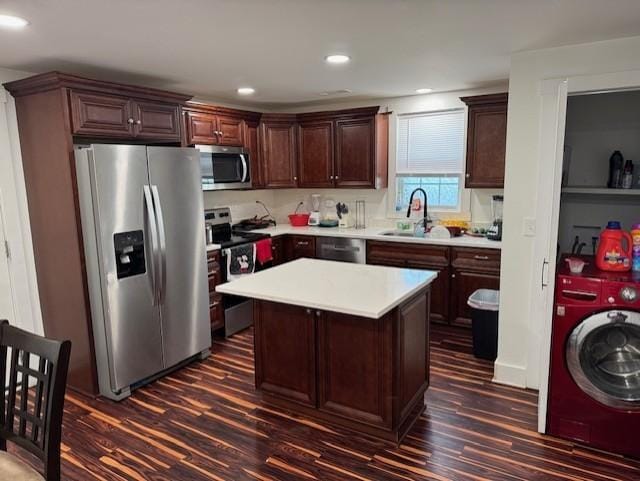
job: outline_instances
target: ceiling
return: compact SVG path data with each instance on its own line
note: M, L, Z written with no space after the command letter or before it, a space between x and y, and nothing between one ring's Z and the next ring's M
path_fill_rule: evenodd
M26 17L31 25L20 31L0 30L0 66L34 72L54 70L169 89L236 104L278 107L348 98L353 99L412 95L416 88L429 87L439 91L483 87L508 78L511 52L640 35L640 0L235 0L0 0L0 12ZM352 61L346 65L327 65L323 57L334 52L350 54ZM238 86L253 86L257 91L252 97L239 97L235 91ZM321 94L350 88L351 93Z

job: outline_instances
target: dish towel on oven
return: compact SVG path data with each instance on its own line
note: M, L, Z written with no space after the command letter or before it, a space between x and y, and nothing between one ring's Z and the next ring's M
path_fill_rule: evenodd
M267 238L259 240L255 243L256 247L256 257L259 264L263 265L268 262L273 260L272 243L271 238Z
M251 243L225 249L225 254L227 261L227 280L230 281L237 279L245 275L253 273L255 269L256 251L255 244Z

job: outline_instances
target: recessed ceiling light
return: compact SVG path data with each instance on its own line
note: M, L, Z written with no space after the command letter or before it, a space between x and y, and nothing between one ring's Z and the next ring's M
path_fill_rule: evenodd
M348 55L340 54L333 54L325 57L325 61L329 63L336 64L341 64L349 62L351 59Z
M0 15L0 27L10 28L17 29L25 27L30 22L20 17L8 15Z
M419 88L414 91L418 94L424 94L429 93L433 91L433 89L429 88Z
M237 93L241 95L250 95L255 93L255 89L251 87L241 87L237 89Z

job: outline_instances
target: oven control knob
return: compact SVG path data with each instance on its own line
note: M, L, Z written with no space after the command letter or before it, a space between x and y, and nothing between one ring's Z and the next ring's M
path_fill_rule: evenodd
M609 296L611 297L608 297L607 302L611 304L614 304L615 302L615 298L613 296Z
M632 303L636 301L638 298L638 293L637 291L634 287L628 286L622 288L620 292L620 296L622 300L628 303Z

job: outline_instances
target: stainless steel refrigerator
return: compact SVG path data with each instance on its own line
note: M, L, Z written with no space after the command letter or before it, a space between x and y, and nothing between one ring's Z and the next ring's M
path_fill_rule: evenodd
M195 356L207 356L211 345L208 305L207 269L199 152L192 148L95 144L74 147L94 340L100 392L104 396L116 400L127 397L132 389Z

